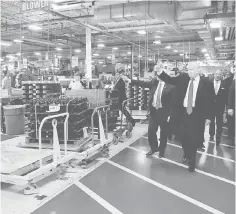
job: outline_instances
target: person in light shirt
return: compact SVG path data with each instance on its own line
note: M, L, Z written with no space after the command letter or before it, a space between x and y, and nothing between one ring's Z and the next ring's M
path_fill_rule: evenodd
M79 90L84 89L84 87L81 82L81 77L79 73L76 73L74 77L76 79L72 81L71 81L69 85L69 89L74 90Z
M157 64L154 69L161 80L169 84L175 85L180 92L181 93L179 97L180 101L182 104L183 112L181 116L181 123L182 128L181 135L181 139L184 156L183 157L183 163L188 163L189 167L189 172L194 172L196 165L196 155L200 140L202 140L202 133L204 130L204 124L209 125L213 117L212 112L214 89L210 81L206 78L199 75L200 69L199 64L192 62L187 65L188 71L185 73L176 77L171 77L166 73L161 64Z

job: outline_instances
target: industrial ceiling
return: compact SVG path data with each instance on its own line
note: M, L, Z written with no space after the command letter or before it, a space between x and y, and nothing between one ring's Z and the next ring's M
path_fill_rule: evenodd
M163 59L184 61L193 60L235 60L235 0L221 1L200 0L196 1L118 1L107 1L98 0L92 1L86 0L82 1L78 0L51 0L49 6L30 10L25 9L27 1L13 0L15 1L1 0L1 49L2 59L9 55L28 57L32 60L36 60L39 58L34 53L40 53L43 59L47 53L49 58L56 54L63 58L70 58L71 55L75 55L84 60L85 55L86 37L85 31L86 27L92 28L92 46L93 60L106 60L111 58L112 50L118 60L122 62L130 59L131 46L133 46L134 54L134 58L147 59L151 61L158 56ZM37 29L29 28L33 26ZM98 45L104 44L104 47Z

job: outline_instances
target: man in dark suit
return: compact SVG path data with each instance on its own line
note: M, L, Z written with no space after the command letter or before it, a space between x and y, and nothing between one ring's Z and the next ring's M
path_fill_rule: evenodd
M154 69L158 74L160 79L169 84L175 85L180 91L180 97L182 105L184 109L182 117L182 138L181 140L184 153L183 162L188 162L189 166L189 172L195 171L196 157L197 148L202 137L203 125L206 121L207 126L212 118L211 110L213 103L213 96L214 90L212 85L208 79L204 77L200 77L199 72L199 67L197 63L188 63L188 74L183 74L177 77L171 77L164 72L161 65L156 65Z
M119 70L121 71L117 71L115 75L115 82L116 80L113 90L115 90L119 92L119 107L120 111L124 114L127 120L132 123L132 126L135 126L135 121L132 117L130 113L128 112L126 108L122 109L122 104L127 98L126 93L126 89L124 79L123 81L124 70Z
M210 137L210 141L214 141L215 129L215 119L216 121L216 143L217 147L220 143L220 140L222 132L223 120L223 116L227 100L227 87L226 83L223 79L222 75L222 71L219 69L218 68L214 74L214 78L212 82L212 84L214 88L214 103L212 111L213 112L213 116L212 120L210 124L209 133Z
M232 141L232 145L235 145L235 79L236 75L235 73L234 78L229 90L228 101L228 133L228 139Z
M162 81L157 79L158 78L154 78L154 79L148 82L137 80L133 80L132 79L131 84L138 85L145 88L150 88L148 106L149 104L150 115L149 120L148 133L148 137L149 143L151 150L145 155L153 155L154 153L159 151L159 158L163 158L164 157L165 149L167 144L168 128L168 122L170 115L172 98L173 90L174 86L167 84ZM160 127L160 145L158 146L157 134L156 134L159 127Z

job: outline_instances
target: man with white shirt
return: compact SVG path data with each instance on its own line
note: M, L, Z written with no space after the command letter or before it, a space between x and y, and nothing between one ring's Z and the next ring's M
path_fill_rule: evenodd
M148 104L150 112L148 131L148 139L150 147L150 151L145 155L149 156L152 155L156 152L159 152L159 158L164 158L165 149L167 144L168 128L169 128L168 123L171 111L172 98L174 86L167 84L159 79L154 77L151 81L129 80L133 85L138 85L141 87L150 89L149 95L149 99ZM158 128L160 128L160 145L158 145L157 132Z
M212 83L213 83L214 91L214 103L212 111L213 113L213 119L210 124L209 132L210 136L210 141L213 141L214 143L215 127L215 119L216 121L216 143L217 147L220 143L220 140L222 132L223 120L223 116L227 101L227 87L226 83L223 79L222 71L218 68L214 74L214 79Z
M180 94L179 98L182 103L183 112L181 116L182 120L180 124L182 127L181 140L184 153L183 162L188 162L189 166L189 172L195 171L196 159L196 154L204 129L204 122L208 125L212 119L212 109L213 101L214 89L211 83L208 79L204 77L200 77L199 72L199 65L196 63L188 63L188 73L180 75L177 77L171 77L165 73L161 65L156 65L154 69L158 74L160 79L169 84L175 85L178 90Z

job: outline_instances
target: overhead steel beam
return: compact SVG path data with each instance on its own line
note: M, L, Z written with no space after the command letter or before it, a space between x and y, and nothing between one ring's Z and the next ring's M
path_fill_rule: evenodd
M205 15L204 19L208 20L211 19L222 19L235 18L235 13L231 12L233 13L222 13L208 14Z

